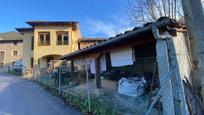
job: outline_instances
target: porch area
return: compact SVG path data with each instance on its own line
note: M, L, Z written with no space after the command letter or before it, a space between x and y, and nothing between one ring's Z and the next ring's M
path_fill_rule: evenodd
M170 20L164 18L164 21L159 20L153 24L147 24L141 29L137 27L131 31L128 31L121 35L118 35L102 43L79 50L61 57L62 60L66 60L70 69L65 71L69 71L65 76L69 75L70 78L67 83L70 87L62 87L63 83L60 81L64 79L62 75L64 70L60 70L60 66L58 73L59 77L55 79L55 88L61 91L74 95L73 97L81 97L87 101L85 101L91 112L96 110L90 110L90 107L95 107L89 104L95 99L107 106L112 110L116 110L124 114L152 114L152 115L161 113L168 114L174 114L178 109L185 113L187 104L186 103L182 80L182 76L189 78L189 73L183 69L184 66L189 67L188 58L184 55L188 55L184 37L185 34L177 32L176 28L168 28L172 26L179 28L183 26L175 26L178 23L174 23ZM183 105L174 107L174 103L182 103ZM177 58L182 54L182 58ZM182 44L183 48L178 46ZM180 96L179 91L183 91L182 92ZM171 26L166 27L168 24ZM185 60L187 61L180 61Z

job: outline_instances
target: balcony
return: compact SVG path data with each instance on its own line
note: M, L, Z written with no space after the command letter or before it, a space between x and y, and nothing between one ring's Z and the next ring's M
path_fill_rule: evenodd
M50 41L44 42L40 41L42 42L39 42L39 46L50 46Z

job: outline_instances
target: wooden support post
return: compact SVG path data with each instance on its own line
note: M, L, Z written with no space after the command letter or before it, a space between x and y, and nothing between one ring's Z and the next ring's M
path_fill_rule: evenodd
M87 74L85 74L87 82L87 92L88 106L88 112L90 113L91 112L91 108L90 95L90 89L89 82L89 78L88 67L89 69L88 65L85 65L85 73ZM88 113L88 115L89 115L89 114Z
M101 83L100 70L100 56L96 58L95 59L95 66L96 74L95 72L96 83L96 87L100 89L101 87Z
M60 96L61 92L61 67L59 67L58 70L58 93Z
M75 79L74 68L74 62L75 61L71 60L71 77L74 77Z

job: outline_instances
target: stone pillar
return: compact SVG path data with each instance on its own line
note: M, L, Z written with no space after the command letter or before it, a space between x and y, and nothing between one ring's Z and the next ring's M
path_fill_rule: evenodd
M160 39L162 40L157 40L156 46L157 58L158 65L159 77L161 90L161 94L163 110L163 114L166 115L175 115L174 103L173 96L172 86L170 72L169 63L168 54L168 50L166 40L164 40Z

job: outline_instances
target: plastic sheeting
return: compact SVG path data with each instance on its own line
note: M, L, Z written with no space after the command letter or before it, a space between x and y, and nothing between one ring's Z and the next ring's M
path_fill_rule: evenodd
M104 55L102 55L100 59L100 72L102 72L107 70L106 65L106 56Z
M95 74L96 73L95 66L95 62L93 58L87 58L83 59L75 60L75 62L74 63L78 65L88 65L90 67L91 73Z
M94 74L96 73L95 64L95 60L93 59L91 59L90 64L91 73Z
M131 80L125 78L121 78L118 83L118 90L119 94L121 94L129 96L137 97L143 94L145 87L144 89L144 85L146 82L147 81L143 78L140 80L139 81Z
M191 67L190 60L190 56L188 52L187 44L185 40L186 39L183 33L177 33L177 35L176 39L173 39L174 45L176 51L176 55L178 64L179 70L181 76L184 81L186 80L185 77L190 81L191 84L192 82L190 76L191 69L190 65Z

